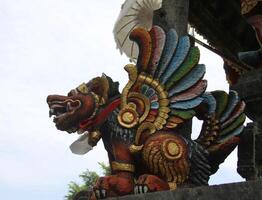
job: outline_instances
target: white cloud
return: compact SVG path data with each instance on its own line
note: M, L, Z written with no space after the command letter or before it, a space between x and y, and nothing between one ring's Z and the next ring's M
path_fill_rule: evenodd
M46 96L51 93L66 93L72 88L104 72L120 82L122 88L127 79L127 75L123 68L128 62L127 58L120 55L115 48L112 32L114 22L117 17L122 1L121 0L113 1L104 0L94 1L80 0L76 1L70 0L1 0L0 5L0 71L1 96L0 101L0 129L1 133L0 142L0 188L2 199L18 199L13 192L12 197L8 196L13 189L19 190L19 199L36 199L36 195L42 195L42 199L60 199L53 196L63 196L67 191L66 185L72 180L76 180L79 173L87 168L94 170L98 169L97 161L107 161L106 153L101 144L86 156L75 156L69 151L68 146L76 139L77 135L70 135L57 131L48 116L48 110L45 100ZM207 64L207 78L210 84L210 89L228 89L225 83L221 61L201 49L203 58L201 62ZM226 168L232 171L231 165ZM56 188L51 191L45 188ZM28 193L31 187L31 198ZM50 191L50 195L45 193Z

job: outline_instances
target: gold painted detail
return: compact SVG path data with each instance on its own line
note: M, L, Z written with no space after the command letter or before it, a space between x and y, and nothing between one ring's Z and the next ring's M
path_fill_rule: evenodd
M95 106L94 110L92 114L89 118L89 119L93 119L96 115L98 113L99 105L100 105L99 102L99 96L93 92L89 93L93 96L95 102Z
M164 141L162 145L162 149L161 149L165 157L170 160L174 160L178 159L182 156L183 152L183 148L182 147L176 140L172 139L168 139Z
M143 123L139 126L137 130L134 144L129 147L130 152L133 153L137 153L141 151L142 150L144 145L142 144L140 144L140 140L141 136L143 133L147 133L151 134L155 133L156 129L154 125L155 124L153 124L149 122L145 122Z
M141 124L137 130L137 133L135 139L135 144L139 144L140 138L143 133L148 132L150 134L154 134L156 130L156 127L154 126L155 125L149 122L145 122Z
M216 119L215 113L210 115L206 115L206 122L202 129L201 134L197 139L196 141L202 145L204 146L208 146L217 138L218 134L221 129L220 125L220 121Z
M132 123L133 121L134 123L135 117L132 112L126 111L128 112L124 112L122 117L124 122L128 124Z
M241 12L242 14L246 14L250 12L257 4L259 1L262 1L260 0L241 0Z
M130 152L134 154L139 152L143 149L144 145L142 145L138 146L133 144L129 147Z
M89 82L87 83L88 89L89 90L97 95L99 100L99 105L104 105L108 100L109 83L107 79L106 75L103 74L102 77L97 77L93 79Z
M147 99L147 98L142 95L138 95L138 93L132 93L132 91L130 91L134 85L134 84L140 86L144 84L146 84L151 87L155 89L159 99L159 105L158 114L154 123L153 123L156 128L155 130L159 130L163 128L163 127L167 122L168 116L169 118L168 112L171 110L168 108L169 102L168 97L168 93L165 91L164 86L159 83L160 82L156 80L152 77L144 73L138 74L137 70L135 65L130 64L125 66L125 70L128 72L129 76L129 81L123 90L121 98L121 106L122 110L119 112L123 113L118 117L119 121L119 123L125 127L132 127L136 125L135 123L131 126L129 121L127 120L133 121L132 117L136 117L131 113L127 113L123 115L124 110L128 109L127 108L129 98L133 97L136 98L140 99L144 102L145 108L145 113L141 116L140 116L138 120L141 125L146 118L150 110L150 103Z
M168 183L171 190L184 183L188 177L189 171L189 167L187 150L186 144L179 138L173 135L165 134L155 135L150 138L144 146L142 152L143 160L152 174L163 177Z
M170 155L174 156L179 154L180 150L177 144L172 142L171 142L167 145L167 149Z
M162 85L156 80L149 76L144 75L146 74L141 74L138 76L138 80L139 84L146 84L155 89L158 96L159 102L158 114L154 123L154 125L156 128L156 130L158 130L162 129L165 124L167 123L166 118L167 120L169 116L168 114L170 111L169 107L168 109L169 102L168 98L168 94L165 90L163 85Z
M130 90L134 84L137 78L137 71L136 66L132 64L129 64L125 66L124 69L128 72L129 76L129 81L125 87L124 88L122 92L121 99L121 108L124 108L127 104L127 100L128 94Z
M144 83L147 77L144 73L143 73L139 74L139 75L137 79L138 83L141 85Z
M102 77L97 77L93 79L89 82L87 84L83 83L76 88L76 90L85 95L92 93L92 94L95 98L97 103L100 105L104 105L107 101L108 99L109 83L107 79L106 75L103 74Z
M159 107L159 112L162 113L166 113L166 114L170 112L170 108L166 107L161 107L160 109Z
M149 99L145 97L145 96L140 93L134 92L130 92L128 96L129 100L130 98L135 99L137 100L135 101L139 101L143 108L143 113L140 117L139 115L139 123L141 123L145 120L149 113L150 109L150 103Z
M130 128L135 127L133 126L137 125L139 119L138 114L136 110L136 105L133 103L128 103L125 107L121 109L118 115L118 121L123 127Z
M101 132L98 130L91 132L88 134L89 139L88 137L88 142L92 147L96 146L96 145L101 138L102 136Z
M77 87L77 90L84 94L88 94L89 90L86 84L84 83L83 83Z
M170 190L176 190L177 188L177 184L174 182L168 182L168 183Z
M160 130L167 124L167 120L169 117L169 111L170 113L168 94L165 90L164 86L157 80L150 75L145 74L143 72L139 74L135 65L126 65L125 68L129 75L129 81L123 90L121 98L121 109L118 115L118 121L123 127L130 128L137 126L137 130L134 144L130 145L130 152L134 153L139 152L143 149L143 145L140 140L143 134L155 134L156 130ZM150 122L146 121L151 109L151 103L148 98L140 93L136 91L144 84L155 90L158 97L159 108L157 110L157 114L154 121Z
M134 172L135 170L135 168L133 164L123 163L118 162L114 161L111 163L112 169L114 171L121 171Z
M102 91L101 96L100 105L104 105L108 100L109 84L108 80L105 74L103 74L100 80L102 87Z

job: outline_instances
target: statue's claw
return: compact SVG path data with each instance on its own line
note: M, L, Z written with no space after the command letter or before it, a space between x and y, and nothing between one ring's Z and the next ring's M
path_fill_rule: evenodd
M107 197L106 194L106 190L105 189L97 190L99 189L95 190L95 195L97 199L105 199Z
M131 176L111 175L113 176L107 176L99 178L96 184L93 189L93 192L97 200L98 199L104 199L110 197L114 197L126 195L131 194L133 193L133 189L134 187L133 182L133 178L129 177Z
M169 190L170 188L167 182L163 180L156 176L152 175L145 174L145 175L140 176L137 181L136 185L134 189L134 192L138 194L152 192L160 191Z
M149 192L148 186L146 185L136 185L134 189L134 193L137 194L143 194Z

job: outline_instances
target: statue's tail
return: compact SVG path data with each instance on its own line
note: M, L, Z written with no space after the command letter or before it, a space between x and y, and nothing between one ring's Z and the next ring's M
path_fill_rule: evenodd
M204 101L208 106L208 111L204 118L204 122L202 128L201 133L196 142L200 143L209 153L208 159L211 167L211 172L212 174L216 172L219 166L234 149L238 145L243 128L243 124L245 120L245 116L244 112L245 104L244 102L240 100L236 92L231 90L229 94L223 91L215 91L210 93L206 93L203 95Z

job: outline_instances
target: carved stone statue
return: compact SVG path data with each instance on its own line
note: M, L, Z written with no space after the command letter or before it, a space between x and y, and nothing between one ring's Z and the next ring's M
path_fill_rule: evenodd
M94 146L101 138L108 153L112 175L100 178L88 195L91 200L137 193L142 193L166 190L173 190L179 187L190 187L208 184L209 177L217 171L219 166L239 143L245 117L244 111L245 105L239 98L236 92L231 90L228 94L222 91L206 92L207 81L202 79L205 73L205 65L198 64L200 55L198 47L191 46L188 36L178 38L176 31L172 29L166 32L160 27L155 26L149 31L139 28L132 31L130 38L139 45L139 55L136 65L130 64L124 66L129 75L129 80L121 94L118 90L118 83L105 75L93 79L70 91L67 96L53 95L48 96L47 100L50 110L50 116L54 115L54 122L59 130L71 133L78 131L83 134L81 138L72 144L71 148L73 152L84 154ZM183 133L183 126L194 117L203 120L202 129L197 140L192 140L190 136Z

